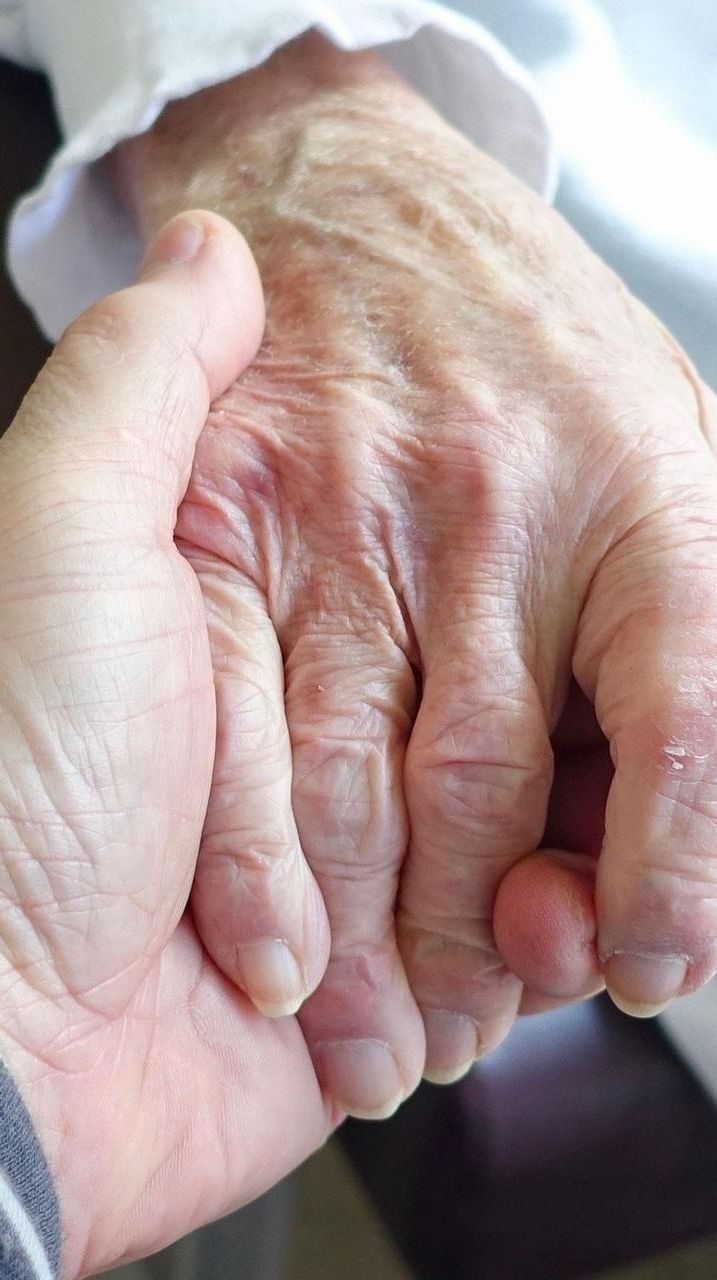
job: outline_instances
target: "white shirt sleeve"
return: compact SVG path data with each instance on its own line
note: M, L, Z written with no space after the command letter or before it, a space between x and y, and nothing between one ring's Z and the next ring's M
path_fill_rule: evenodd
M35 64L30 47L28 35L26 6L23 0L0 0L0 56L10 59L28 66L34 66Z
M0 53L48 72L64 141L39 187L20 202L11 219L8 238L9 266L14 282L48 336L55 339L74 316L102 295L129 282L141 256L136 228L119 204L97 161L121 140L148 130L168 102L239 74L263 62L277 47L314 26L347 51L375 47L460 130L543 194L549 194L553 183L553 159L549 131L529 78L504 48L479 25L430 0L254 0L249 4L234 0L0 0Z

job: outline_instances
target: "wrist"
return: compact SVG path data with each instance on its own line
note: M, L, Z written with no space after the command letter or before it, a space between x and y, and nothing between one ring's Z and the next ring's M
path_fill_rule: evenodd
M287 179L300 177L298 169L313 173L322 165L326 195L331 173L340 175L347 160L354 161L358 147L364 166L374 162L388 173L393 149L423 115L430 124L442 126L433 109L373 52L344 53L313 31L279 50L262 67L169 105L156 125L146 133L121 145L109 159L110 174L122 200L133 208L145 240L166 220L184 208L206 204L237 222L260 258L266 214L287 190Z

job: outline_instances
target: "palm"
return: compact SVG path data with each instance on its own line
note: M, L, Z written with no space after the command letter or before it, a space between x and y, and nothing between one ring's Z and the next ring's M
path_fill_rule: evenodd
M0 791L3 847L0 936L3 994L13 988L1 1051L25 1086L37 1122L51 1136L46 1145L61 1185L77 1185L76 1169L86 1170L86 1192L97 1206L95 1234L86 1239L77 1205L65 1203L66 1261L76 1271L98 1270L130 1252L147 1252L255 1195L289 1170L325 1137L329 1124L306 1048L296 1021L266 1022L225 980L205 954L185 910L205 811L214 754L214 696L205 617L197 581L174 547L144 539L134 512L112 511L50 488L46 510L34 506L34 533L10 539L0 589L0 680L3 690ZM113 528L105 539L87 527L97 517Z
M185 917L121 1014L110 1018L88 1013L80 1001L64 1002L68 1031L53 1053L51 1065L62 1075L65 1117L64 1158L91 1173L96 1230L89 1240L68 1238L66 1254L78 1257L81 1274L97 1271L123 1258L147 1254L194 1228L241 1205L272 1185L315 1149L328 1134L329 1123L301 1032L294 1018L276 1022L262 1018L217 971L200 944L190 921Z

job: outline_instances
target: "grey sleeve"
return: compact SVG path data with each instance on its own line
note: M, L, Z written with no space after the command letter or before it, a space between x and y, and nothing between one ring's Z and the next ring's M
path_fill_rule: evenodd
M26 1108L10 1075L0 1062L0 1280L55 1280L59 1271L61 1235L58 1203L49 1169Z

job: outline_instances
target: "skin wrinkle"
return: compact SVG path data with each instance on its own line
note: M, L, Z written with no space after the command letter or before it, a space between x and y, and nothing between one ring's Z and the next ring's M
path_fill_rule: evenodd
M418 930L419 936L416 946L416 958L419 963L431 962L438 954L449 955L452 950L472 951L471 963L474 967L472 977L488 984L494 975L505 972L505 964L498 953L492 938L491 921L483 922L474 918L469 923L449 916L441 920L439 916L434 926L423 922Z
M92 846L85 843L78 828L69 823L67 816L68 810L63 800L59 802L48 795L51 813L64 811L65 815L61 824L61 829L57 834L61 836L62 844L66 842L68 835L71 835L76 847L80 852L80 856L87 860ZM47 880L48 886L58 883L51 873L51 864L47 864L39 858L35 858L34 865L38 870L42 867ZM85 779L91 793L96 794L96 780L94 776ZM55 937L52 947L52 953L56 963L59 963L58 949L58 941ZM16 895L20 901L23 890L16 885ZM69 773L76 783L77 777L76 769ZM60 778L63 771L59 766L56 776ZM57 902L57 893L53 891L52 900ZM99 908L103 908L101 898L97 900ZM63 902L66 902L66 895L63 895ZM185 886L188 892L189 883ZM76 737L73 742L76 747ZM31 741L29 736L26 741ZM46 772L42 777L47 777ZM63 945L60 950L65 950ZM48 870L44 870L46 864ZM147 908L143 908L146 914Z
M215 873L218 864L223 862L230 874L227 883L240 881L244 872L258 871L275 875L292 851L287 848L286 833L280 833L273 842L269 832L254 833L242 829L239 833L235 830L225 833L211 829L207 834L206 849L215 866ZM241 886L243 892L253 893L259 902L261 890L253 887L247 877L246 890ZM242 865L241 872L236 860L237 836L241 838Z
M180 544L204 584L216 649L227 650L246 615L230 598L260 597L264 620L282 647L288 697L281 699L276 653L258 627L248 644L236 641L236 663L255 684L271 669L270 715L279 751L286 713L294 750L296 814L305 850L345 928L352 928L335 863L338 838L354 858L382 840L400 870L410 818L413 832L397 910L413 922L436 915L464 934L466 885L480 922L489 918L501 869L532 851L542 832L551 779L549 735L579 696L571 664L590 693L611 653L612 637L634 617L633 661L650 647L649 578L662 583L686 507L695 508L707 457L696 445L694 390L660 327L567 227L491 161L474 151L374 58L335 65L327 47L322 58L296 56L296 75L282 78L292 52L237 81L170 107L150 133L127 144L116 164L145 230L189 202L210 203L240 224L257 255L268 297L267 333L255 366L212 409L179 525ZM244 799L260 812L262 787L232 728L220 772L223 790L246 774L218 803L226 849ZM378 883L365 943L388 935L394 907ZM488 715L516 724L496 752L474 745ZM336 994L330 974L323 1016L320 996L305 1018L308 1037L334 1038L318 1025ZM617 717L643 686L634 667L609 677L626 687ZM240 682L226 680L225 704L235 695L234 725L249 715ZM358 1031L384 1041L400 1019L387 1004L386 1018ZM365 778L367 738L380 754L382 736L387 747L373 782ZM496 1011L478 1001L468 1014L489 1024ZM594 719L572 746L601 741ZM271 742L259 747L261 772L270 769ZM678 566L690 573L699 539ZM277 936L290 936L278 911ZM429 995L446 989L438 976ZM702 490L711 502L712 474Z
M0 903L0 919L16 959L11 978L1 961L2 1055L23 1090L62 1197L66 1274L93 1274L114 1264L129 1247L152 1250L180 1231L263 1189L326 1137L328 1122L301 1034L294 1023L273 1031L247 1007L207 960L188 920L162 920L189 890L207 797L213 740L212 691L207 638L196 581L175 554L158 561L131 609L120 576L113 576L117 609L110 611L104 572L123 558L128 577L142 575L144 529L132 530L125 486L137 485L139 507L153 499L147 484L126 474L104 487L114 462L93 456L96 413L72 397L45 426L49 436L84 432L96 468L98 517L84 506L54 537L39 502L34 526L0 584L2 690L11 687L14 705L3 700L1 761L19 785L0 784L12 815L47 815L40 824L3 834L23 851L23 865L2 868L25 896L21 926L12 902ZM147 313L158 329L187 324L199 303L206 306L218 331L208 339L220 364L222 289L240 289L241 247L226 227L227 251L199 268L194 305L171 285L133 291L140 318ZM153 381L163 350L135 336L126 363L148 371L135 398L131 370L120 365L99 388L110 419L135 406L151 424L156 412L184 413ZM51 562L77 585L95 553L95 573L82 588L89 600L96 589L94 619L73 589L44 595L36 570ZM0 475L8 482L25 440L21 422L3 439ZM31 602L13 589L31 547L37 610L28 623ZM163 612L193 622L170 636L161 629ZM122 651L115 666L108 665L107 635L114 629ZM185 461L201 422L184 421ZM107 1134L124 1133L117 1159L107 1157ZM61 450L38 434L32 447L50 446L61 477ZM43 626L42 613L64 616L66 627ZM161 547L170 551L172 513L168 511ZM146 938L148 912L154 927L172 937ZM90 465L71 481L81 489L90 481ZM25 662L8 659L9 642L20 646ZM87 537L92 549L81 562L77 537ZM122 650L133 627L140 648ZM63 949L61 958L39 954L45 947ZM21 470L36 483L31 456ZM92 390L80 367L81 396ZM139 662L145 636L146 684ZM125 718L118 714L122 693L129 707ZM59 748L52 737L59 722L63 731ZM153 509L170 503L159 492ZM115 551L106 540L114 522ZM105 694L113 702L103 720ZM120 446L137 450L136 439Z
M21 957L21 965L41 965L42 984L36 982L36 989L44 994L51 994L57 985L57 977L53 971L51 946L43 931L30 922L28 935L28 921L25 913L17 902L4 901L0 913L0 934L4 941L3 951L9 963L17 956ZM40 956L33 954L39 943ZM8 920L8 910L12 915L12 920Z

